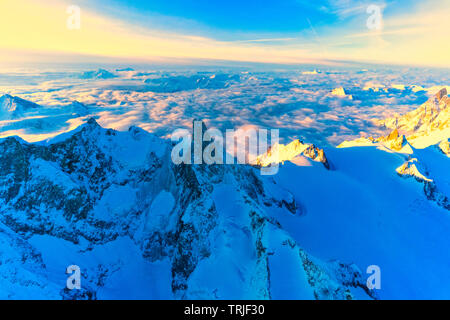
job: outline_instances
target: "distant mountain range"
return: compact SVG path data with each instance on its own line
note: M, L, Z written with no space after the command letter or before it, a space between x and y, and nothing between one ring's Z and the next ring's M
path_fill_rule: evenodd
M19 120L28 117L53 114L73 114L79 116L86 116L89 112L88 107L78 101L74 101L67 105L54 107L45 107L18 97L6 94L0 97L0 121L5 120Z
M91 71L87 71L83 72L80 76L80 78L85 79L108 79L115 78L118 76L117 75L107 70L103 69L97 69L99 70Z

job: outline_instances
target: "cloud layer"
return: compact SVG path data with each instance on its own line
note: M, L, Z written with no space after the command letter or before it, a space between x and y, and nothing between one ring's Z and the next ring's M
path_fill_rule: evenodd
M103 127L125 130L134 124L160 136L168 136L177 128L190 128L193 119L203 119L207 125L221 130L234 129L249 125L269 129L273 128L280 129L280 135L286 141L297 138L324 146L329 144L336 145L344 140L366 135L376 135L385 132L373 124L373 120L412 110L427 100L430 95L450 82L449 76L443 71L422 69L326 69L309 75L306 68L293 71L261 72L255 71L225 70L214 72L185 71L179 72L143 70L111 72L117 76L110 79L98 79L98 73L90 73L93 79L85 79L86 73L77 72L59 73L30 73L0 74L0 94L10 94L43 105L39 118L25 116L21 119L0 119L0 136L17 134L28 140L41 140L74 127L90 116L95 116ZM342 86L348 95L352 95L352 99L333 95L332 90ZM81 102L86 108L75 103Z

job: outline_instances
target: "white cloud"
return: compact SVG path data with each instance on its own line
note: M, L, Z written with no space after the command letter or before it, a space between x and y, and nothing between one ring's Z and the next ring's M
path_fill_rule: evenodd
M252 125L262 128L278 128L283 139L295 137L318 144L337 143L345 139L358 137L361 131L377 135L381 130L373 125L373 119L391 116L395 112L404 113L416 107L423 102L442 85L450 83L450 78L445 72L420 70L407 71L399 69L360 72L356 70L330 69L316 75L303 75L301 69L297 72L267 72L231 73L231 78L238 76L239 80L228 80L223 88L221 82L218 89L198 89L182 90L178 87L180 76L184 85L190 81L197 84L198 77L190 78L195 72L162 73L152 76L163 78L160 89L143 84L142 77L130 78L129 74L110 80L93 80L87 81L76 78L72 72L50 81L44 75L34 74L19 81L14 80L15 86L0 86L0 93L9 93L54 109L62 108L75 100L88 106L90 115L95 115L102 126L126 131L130 125L137 125L160 136L166 136L179 127L190 128L193 118L204 119L209 126L223 130ZM0 131L4 134L19 134L25 138L42 139L70 128L68 121L81 121L85 119L69 115L43 119L44 126L36 124L36 119L27 118L15 123L5 122L0 124ZM337 98L328 93L337 86L342 86L348 93L353 95L353 100ZM11 82L15 75L0 75L0 84ZM205 78L220 80L220 74L215 78L206 73ZM418 90L414 85L423 86L425 90ZM36 85L30 85L30 79L35 79ZM401 83L402 90L398 89Z

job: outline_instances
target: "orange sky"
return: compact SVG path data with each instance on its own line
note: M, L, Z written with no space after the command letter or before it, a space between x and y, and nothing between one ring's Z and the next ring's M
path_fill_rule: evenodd
M336 29L330 34L323 34L318 31L320 40L315 42L301 36L297 39L289 39L277 44L268 44L264 42L253 41L222 41L185 34L178 34L163 30L152 30L135 26L81 9L81 30L71 30L67 28L67 3L61 0L38 1L34 0L1 0L0 5L0 60L4 63L20 63L26 60L41 59L42 55L32 55L22 56L21 52L61 53L134 59L141 61L150 61L156 58L207 59L280 63L315 63L327 60L339 60L450 67L450 42L447 37L450 27L450 1L442 1L442 6L435 8L425 8L414 14L398 15L394 18L384 20L383 30L375 32L357 33Z

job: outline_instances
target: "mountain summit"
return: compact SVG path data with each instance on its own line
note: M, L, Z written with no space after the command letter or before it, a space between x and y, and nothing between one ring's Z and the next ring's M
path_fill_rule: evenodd
M24 116L25 113L32 111L37 111L41 107L37 104L8 94L4 94L0 99L0 119L5 120L15 119Z
M304 156L314 161L322 163L325 167L325 168L330 169L330 165L323 149L321 149L312 144L308 144L304 143L297 139L293 141L286 145L282 144L276 144L269 149L266 153L258 156L256 160L256 164L262 166L268 166L275 163L283 163L286 161L290 161L294 163L298 160L298 157Z
M396 129L400 132L406 135L406 136L413 146L420 148L426 147L430 145L438 143L446 138L450 137L450 98L448 97L446 88L443 88L427 101L418 108L402 116L397 116L379 121L378 124L390 129Z
M437 92L435 96L438 101L441 101L442 99L442 98L446 97L448 98L447 94L447 90L448 89L444 88L442 89L438 92Z
M440 144L445 145L446 141L450 138L450 99L448 96L446 88L443 88L427 101L416 109L403 115L399 115L394 117L376 121L375 123L392 131L386 136L375 138L371 137L367 138L359 138L352 141L344 141L337 147L368 146L375 144L382 145L392 150L412 153L411 148L403 149L406 142L412 147L422 149L432 145Z

